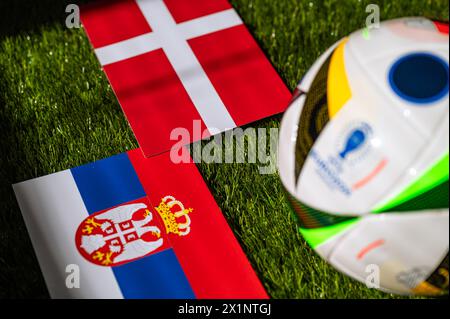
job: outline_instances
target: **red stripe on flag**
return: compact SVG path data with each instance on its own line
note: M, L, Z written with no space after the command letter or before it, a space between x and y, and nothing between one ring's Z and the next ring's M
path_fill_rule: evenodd
M163 197L170 195L182 203L186 209L190 208L194 210L189 214L190 220L190 232L185 236L179 236L175 234L169 234L169 239L180 263L196 296L200 298L264 298L268 297L236 239L233 234L209 190L194 164L173 164L168 153L145 159L139 149L128 152L129 157L150 200L155 207L159 205Z
M111 1L102 1L83 6L81 13L81 19L84 27L94 48L102 47L114 43L129 39L142 34L151 32L152 30L134 0L115 0Z
M193 39L189 41L191 47L228 110L238 127L271 115L284 112L292 96L287 88L244 25L239 26Z
M172 129L179 127L185 128L193 138L193 120L201 120L202 131L206 129L197 110L194 106L169 61L161 49L149 53L105 66L104 69L108 76L110 82L136 136L144 154L155 154L163 152L171 148L177 142L169 140Z
M164 0L164 2L170 11L174 19L178 23L180 23L207 15L226 10L232 8L227 0Z

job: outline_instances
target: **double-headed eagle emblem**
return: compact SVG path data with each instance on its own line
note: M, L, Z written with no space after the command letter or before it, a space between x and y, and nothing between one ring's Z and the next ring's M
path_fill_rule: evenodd
M157 219L143 202L124 205L91 215L82 222L78 228L76 235L76 241L78 249L85 258L96 264L104 266L115 266L141 258L164 248L165 238L168 234L183 236L189 235L191 228L191 220L189 216L193 209L186 209L183 204L172 196L165 196L155 209L158 215ZM161 234L161 225L165 226L165 234Z

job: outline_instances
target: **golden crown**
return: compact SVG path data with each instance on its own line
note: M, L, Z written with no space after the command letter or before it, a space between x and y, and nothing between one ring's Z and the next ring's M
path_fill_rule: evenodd
M186 236L190 231L190 225L191 221L188 213L194 212L192 208L186 209L183 204L172 196L167 196L162 198L160 203L158 207L154 207L159 214L164 222L167 234L172 233L181 236Z

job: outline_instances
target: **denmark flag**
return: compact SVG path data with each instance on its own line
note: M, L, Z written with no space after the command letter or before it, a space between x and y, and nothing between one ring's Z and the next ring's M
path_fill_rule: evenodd
M83 24L97 56L129 121L142 150L147 157L169 150L174 143L170 136L174 128L186 128L190 133L192 142L284 111L292 96L227 0L121 0L98 3L84 7L81 17ZM204 136L194 136L194 120L201 121Z

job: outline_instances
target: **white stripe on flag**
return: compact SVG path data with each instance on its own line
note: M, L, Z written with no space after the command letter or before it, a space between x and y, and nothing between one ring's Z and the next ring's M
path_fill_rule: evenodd
M60 172L13 185L14 190L36 253L42 271L49 291L52 298L123 298L123 297L112 270L108 267L101 267L93 264L84 259L77 250L75 240L75 234L79 225L88 215L87 211L70 170ZM66 267L70 264L75 264L79 266L80 272L80 288L67 288L66 283Z
M143 54L159 49L163 47L158 37L151 32L109 45L95 49L95 52L102 66L117 62ZM243 23L239 16L234 9L231 9L188 21L175 25L181 36L185 41L193 38L223 30L240 25Z
M223 30L243 24L243 22L239 16L234 9L229 9L217 13L198 18L178 24L177 27L183 38L187 40L208 34Z
M152 33L148 33L139 36L110 45L96 49L95 51L98 58L102 66L103 66L133 57L153 51L161 48L158 38Z
M103 66L158 49L162 48L182 83L193 103L211 134L224 131L236 127L235 123L194 53L187 42L188 39L208 34L242 24L242 21L233 9L228 10L182 23L177 25L166 6L162 0L135 0L153 32L137 37L106 46L95 50L99 60Z

